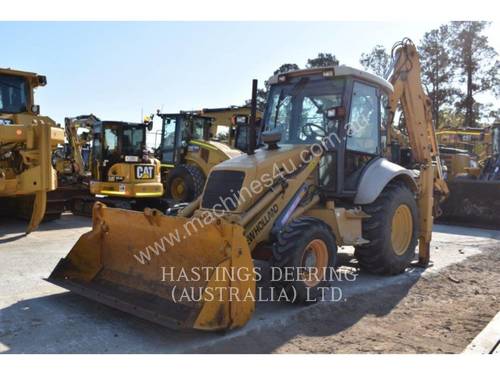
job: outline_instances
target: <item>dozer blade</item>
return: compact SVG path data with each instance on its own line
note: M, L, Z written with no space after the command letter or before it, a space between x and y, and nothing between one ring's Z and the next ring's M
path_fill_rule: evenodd
M247 243L240 226L220 220L205 225L202 220L162 215L159 211L146 209L143 213L107 207L101 203L96 203L93 210L93 229L81 237L67 256L58 263L48 280L53 283L97 301L169 327L209 330L219 330L242 326L249 320L254 310L255 281L253 263Z
M457 180L448 182L450 194L446 201L442 204L443 213L439 220L445 222L475 226L496 229L500 229L500 181Z

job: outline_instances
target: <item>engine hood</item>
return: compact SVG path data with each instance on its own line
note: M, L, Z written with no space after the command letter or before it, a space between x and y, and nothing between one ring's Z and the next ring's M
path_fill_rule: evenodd
M219 201L231 192L239 191L240 197L244 196L244 202L238 205L234 212L240 212L244 211L263 195L267 190L276 180L280 173L287 174L294 172L305 160L301 160L307 157L307 153L308 145L284 145L275 150L263 149L257 150L254 155L249 155L245 154L223 162L214 167L209 175L207 184L204 193L203 208L210 208L212 202ZM239 179L234 175L239 174Z

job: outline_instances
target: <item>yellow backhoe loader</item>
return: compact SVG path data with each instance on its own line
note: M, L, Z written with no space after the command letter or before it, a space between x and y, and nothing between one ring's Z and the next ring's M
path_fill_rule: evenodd
M40 109L34 100L34 90L38 87L46 85L46 77L33 73L8 69L0 69L0 213L12 216L30 217L27 233L37 228L39 224L50 209L47 205L47 193L57 188L57 179L51 163L51 155L59 143L64 143L64 133L50 117L40 116Z
M322 291L329 286L329 273L336 263L338 246L353 245L359 266L368 272L390 275L401 273L411 265L418 241L419 264L424 267L429 263L434 207L448 192L443 178L428 99L421 87L419 55L413 43L406 39L393 48L394 64L388 81L363 71L344 66L299 70L271 77L261 141L267 145L255 150L255 115L257 84L253 85L250 147L247 153L214 166L208 175L202 195L175 216L166 216L154 210L146 210L142 213L108 208L101 204L94 206L92 231L83 235L65 258L60 261L49 277L49 281L98 301L164 325L210 330L228 329L243 326L251 317L255 307L257 273L252 259L267 259L276 271L274 283L293 302L306 303L320 299ZM407 169L387 159L393 141L390 126L399 101L402 106L415 169ZM200 290L194 299L189 293Z

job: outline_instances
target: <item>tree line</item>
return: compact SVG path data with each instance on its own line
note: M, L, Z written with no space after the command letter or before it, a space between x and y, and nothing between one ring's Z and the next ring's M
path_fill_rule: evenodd
M484 32L490 23L483 21L454 21L427 32L417 45L422 68L421 77L425 89L432 102L432 114L436 128L449 127L480 127L500 118L500 109L498 103L484 102L480 101L480 94L489 94L485 97L500 98L500 62L497 51L491 46ZM384 78L392 60L391 51L380 44L360 56L360 64L367 70ZM338 66L340 62L333 53L320 53L315 57L307 60L306 68ZM273 73L277 74L299 69L296 63L284 63ZM268 86L266 81L265 87L258 91L258 105L262 109L265 104Z

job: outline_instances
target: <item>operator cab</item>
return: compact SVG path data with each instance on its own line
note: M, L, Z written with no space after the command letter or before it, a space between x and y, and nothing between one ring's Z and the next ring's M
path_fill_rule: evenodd
M143 123L135 123L111 121L104 121L96 123L93 127L92 157L98 162L93 164L92 177L98 180L105 179L110 168L117 163L138 163L147 160L146 139L146 133L148 125Z
M0 69L0 113L6 117L14 116L18 114L27 113L34 115L39 115L40 110L39 106L34 104L34 99L33 90L37 87L46 85L47 81L46 77L32 73L19 71L8 69ZM7 120L5 117L0 120L0 125L7 125L12 124L12 120Z
M181 112L177 114L164 114L158 113L158 116L162 118L162 128L160 146L157 151L157 156L161 161L162 164L168 164L175 165L182 162L183 157L190 147L199 147L190 142L200 140L208 140L210 137L210 128L213 120L209 117L196 115Z
M274 76L269 81L271 85L263 125L265 132L279 132L282 136L277 146L305 144L310 145L319 144L326 150L319 167L319 181L326 196L337 197L354 197L363 171L370 162L381 157L385 146L385 130L387 119L388 97L393 90L392 85L379 77L350 67L340 66L324 68L300 70Z

